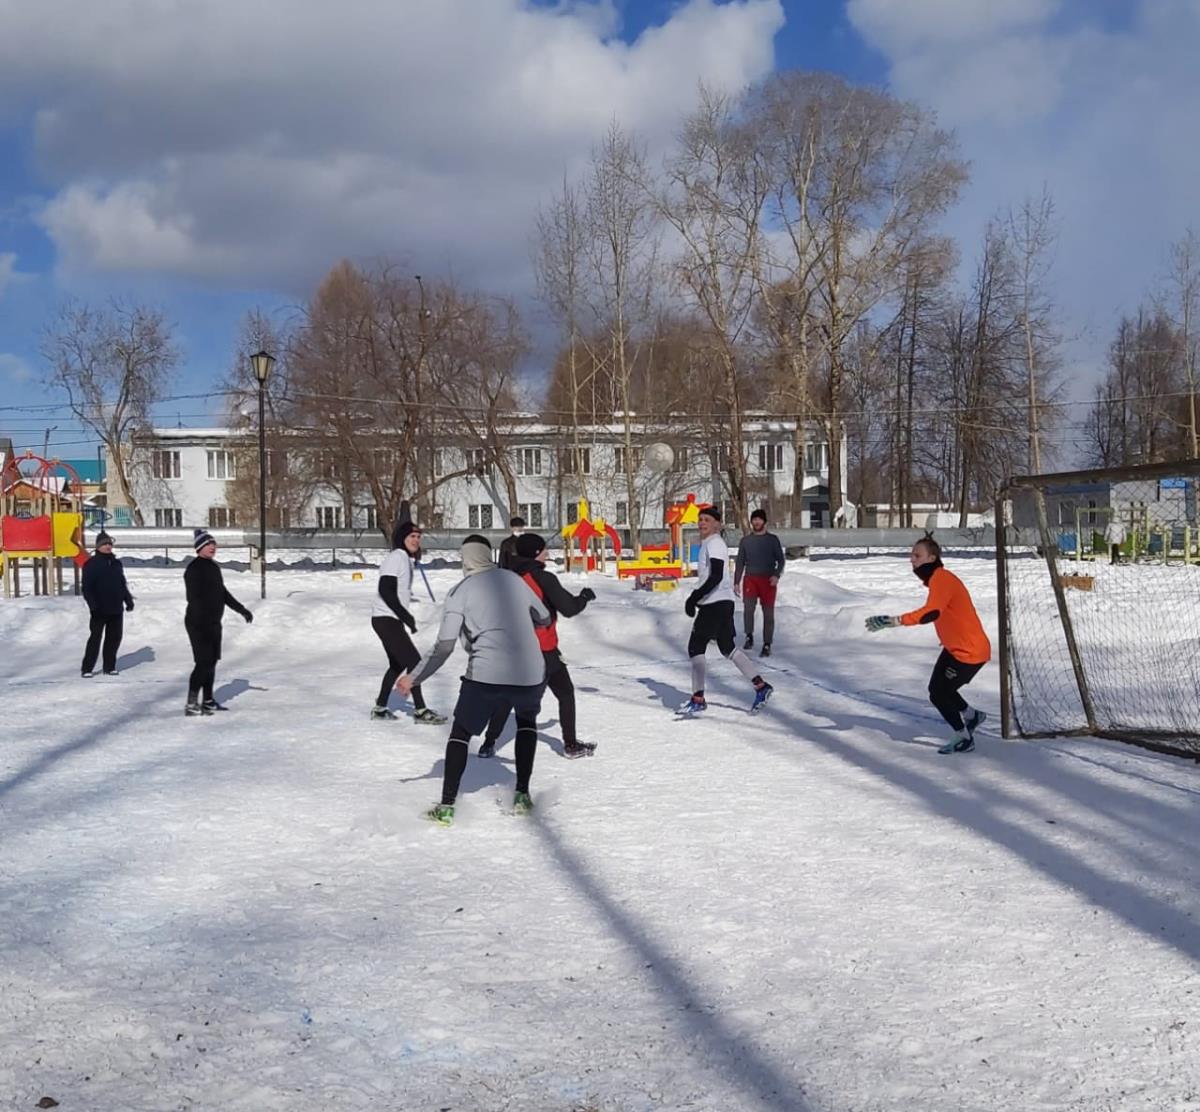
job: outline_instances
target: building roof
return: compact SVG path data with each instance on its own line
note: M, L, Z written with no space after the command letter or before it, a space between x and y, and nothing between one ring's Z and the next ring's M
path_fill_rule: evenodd
M106 469L102 461L94 458L63 460L62 462L72 467L83 483L90 484L98 484L104 482Z

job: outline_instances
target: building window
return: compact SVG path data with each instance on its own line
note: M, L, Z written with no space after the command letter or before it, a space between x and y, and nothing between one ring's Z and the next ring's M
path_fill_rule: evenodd
M516 452L516 475L523 476L541 475L542 471L542 453L540 448L518 448Z
M287 452L282 450L268 450L266 454L267 474L272 477L282 477L288 475L288 459Z
M342 506L324 506L317 508L317 527L326 530L340 530L342 526Z
M619 473L626 473L627 469L626 464L626 450L624 446L617 446L615 449L615 470ZM632 465L632 469L635 473L641 465L641 450L637 448L633 448L631 457Z
M160 528L182 528L182 510L177 508L160 508L154 510L155 527Z
M590 447L564 449L560 457L560 467L563 475L591 475L591 456Z
M290 526L290 512L288 508L268 508L267 513L267 527L273 529L288 529Z
M819 473L829 471L828 443L810 443L805 446L805 470L809 473Z
M434 449L432 453L432 471L434 478L442 478L447 472L446 452L442 449Z
M155 450L152 455L152 471L154 479L177 479L181 477L180 464L180 452L176 450Z
M715 467L718 471L728 471L730 464L730 453L727 445L718 445L713 451L713 459Z
M378 528L378 516L377 507L373 505L362 507L363 511L364 528L370 530L374 530Z
M543 508L543 504L539 503L535 503L527 504L523 503L518 505L518 514L525 520L528 527L533 528L542 528L544 521Z
M208 528L230 528L236 526L236 512L232 508L217 506L211 506L208 511Z
M493 525L493 508L491 504L471 504L468 508L468 527L474 529L490 529Z
M478 475L482 475L487 467L487 454L486 449L478 448L464 450L464 456L465 466Z
M759 471L766 473L780 472L784 470L784 445L780 443L760 444L758 449Z
M578 522L579 508L577 502L571 502L567 504L566 511L567 524L574 524Z
M678 473L686 472L688 469L688 448L681 446L675 446L673 460L670 471Z
M616 502L615 524L625 526L630 525L628 510L628 504L627 500L620 500Z
M236 478L236 469L234 452L225 450L208 450L207 455L207 473L209 479L230 480Z

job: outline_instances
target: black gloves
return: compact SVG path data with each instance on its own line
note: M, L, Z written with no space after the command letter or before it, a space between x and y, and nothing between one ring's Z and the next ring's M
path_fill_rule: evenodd
M128 600L125 604L125 608L127 612L132 612L134 609L134 600Z
M402 620L404 624L413 635L417 632L417 624L414 617L410 614L406 613Z
M685 612L689 618L694 618L696 613L698 604L695 590L688 597L685 602Z
M252 623L253 619L253 615L248 609L243 611L243 616L247 624Z
M579 594L580 598L588 602L593 601L596 597L595 592L589 587L585 587Z

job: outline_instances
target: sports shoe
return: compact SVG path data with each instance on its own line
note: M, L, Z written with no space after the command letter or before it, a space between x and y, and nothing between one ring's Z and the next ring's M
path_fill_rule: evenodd
M455 810L454 805L442 804L438 804L427 811L425 817L438 824L448 827L453 825Z
M217 712L227 712L229 708L221 704L214 699L204 700L201 708L204 714L211 715Z
M770 643L764 643L761 649L760 653L760 657L771 657L771 647Z
M104 669L103 674L107 676L116 676L120 674L119 669Z
M987 717L986 713L981 710L973 708L970 715L963 718L966 733L973 738L976 729L985 721Z
M415 711L413 717L415 722L420 724L437 725L445 724L447 720L446 716L440 714L427 707Z
M531 813L534 805L528 792L517 791L514 796L513 806L512 810L514 815L527 815Z
M477 753L477 757L490 758L495 756L495 741L485 740L481 745Z
M707 702L703 699L697 699L693 697L683 704L677 710L677 715L681 717L693 717L702 713L707 710Z
M386 707L377 705L371 709L370 716L370 720L395 720L398 716Z
M196 702L190 702L185 705L185 716L189 717L200 716L203 712L200 704Z
M570 759L575 759L594 755L597 745L594 743L585 743L577 741L564 743L563 751L563 755Z
M742 646L744 650L749 650L753 648L754 643L754 639L753 635L746 635Z
M82 671L81 674L81 678L94 678L94 672L90 671Z
M938 749L938 753L944 755L956 753L969 752L974 750L975 746L972 736L967 735L957 735Z
M756 688L753 702L749 713L757 713L765 704L770 698L773 693L773 687L770 683L763 682L761 686Z

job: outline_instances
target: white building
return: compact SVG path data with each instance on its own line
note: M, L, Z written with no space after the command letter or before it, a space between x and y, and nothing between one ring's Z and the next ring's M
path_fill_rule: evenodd
M503 475L482 446L429 446L426 463L436 487L429 505L415 507L418 518L430 528L504 530L513 514L523 517L531 529L553 531L575 519L579 498L588 498L593 514L618 527L662 528L665 505L694 493L700 501L719 503L728 521L736 520L724 477L725 451L713 451L664 429L640 431L634 439L634 499L631 507L626 478L624 432L619 424L581 428L577 458L572 430L526 418L513 424L505 452L515 477L516 497L512 506ZM225 428L157 429L139 443L131 483L146 524L161 527L253 527L258 519L240 520L233 489L239 465L257 467L253 434ZM796 425L783 419L757 418L744 422L744 443L749 507L764 506L773 522L801 527L829 525L828 450L824 440L813 437L804 445L803 496L796 500ZM311 481L300 505L287 512L268 512L271 527L340 531L376 529L376 508L367 483L337 482L332 478ZM649 470L642 458L646 444L670 443L675 458L665 474ZM269 471L297 466L274 452ZM295 458L315 449L297 433ZM122 507L110 502L110 509L120 520ZM845 455L843 446L843 501L845 497Z

